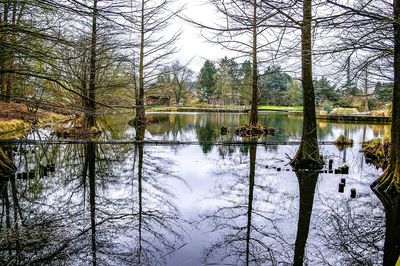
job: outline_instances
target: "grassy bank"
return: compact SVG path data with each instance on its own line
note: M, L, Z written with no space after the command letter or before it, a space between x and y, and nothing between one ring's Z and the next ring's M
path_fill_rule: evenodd
M236 108L230 108L226 106L210 106L206 107L202 106L203 107L191 106L157 106L146 109L146 112L248 112L249 110L250 109L238 107Z
M30 128L30 124L20 119L12 119L8 120L0 119L0 135L5 135L11 133L11 132L24 131Z
M184 111L191 112L219 112L217 111L224 112L248 112L250 109L250 107L236 106L233 107L228 105L224 106L215 106L203 104L204 105L184 106L154 106L145 110L151 112L186 112ZM303 110L303 106L281 106L266 105L260 106L258 108L259 111L273 111L294 112L299 112Z
M33 124L35 124L41 127L46 126L44 125L55 123L66 120L68 117L64 115L59 114L52 112L41 110L40 109L35 112L28 109L26 105L20 103L10 102L6 102L0 101L0 134L1 138L11 138L15 135L19 135L21 132L23 133L31 128Z
M379 123L390 123L391 121L391 117L380 116L362 115L317 115L317 119L320 120L324 120L333 122L337 122L341 123L346 122L358 122Z
M283 111L290 112L288 111L298 112L303 110L303 106L280 106L268 105L258 106L258 110L265 111Z

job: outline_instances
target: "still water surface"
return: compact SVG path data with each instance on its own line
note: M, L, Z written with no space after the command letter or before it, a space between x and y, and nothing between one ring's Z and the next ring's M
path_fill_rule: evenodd
M398 223L391 223L385 228L385 207L368 186L382 173L365 162L359 146L361 141L389 134L391 128L386 125L342 124L319 121L318 126L319 140L332 141L344 133L355 140L354 146L341 151L332 145L321 145L320 149L327 160L333 159L333 170L345 164L351 167L348 175L329 173L294 173L288 164L298 147L293 145L215 145L208 143L193 145L161 145L124 144L118 145L93 143L75 144L2 144L3 158L11 160L17 168L12 172L0 163L1 218L0 223L0 265L247 265L302 265L302 259L306 265L382 265L384 256L395 258L399 254L385 246L385 232L398 232ZM241 140L230 133L226 136L220 136L220 126L226 126L231 133L235 127L246 122L246 115L206 113L165 113L147 115L151 122L144 137L148 140L201 141ZM300 140L302 117L286 114L266 113L260 115L260 123L276 128L276 135L267 137L262 141L275 141ZM136 131L126 124L128 117L102 119L103 140L133 140ZM46 129L28 134L23 138L49 140L55 139ZM346 181L344 193L338 193L338 185L343 177ZM356 198L350 198L350 188L358 190Z

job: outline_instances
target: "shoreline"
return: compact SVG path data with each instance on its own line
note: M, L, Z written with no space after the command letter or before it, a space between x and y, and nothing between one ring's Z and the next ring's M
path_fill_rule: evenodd
M165 113L227 113L248 114L250 110L246 108L234 109L236 108L217 108L177 107L167 107L165 108L149 108L146 112L150 114ZM324 121L329 121L335 123L378 123L387 124L391 122L391 117L385 116L355 115L317 115L317 120ZM13 117L11 118L0 118L0 138L6 138L18 132L26 132L32 127L32 123L24 119ZM56 114L52 112L45 112L48 114L44 117L41 117L39 125L41 128L45 125L68 119L68 116ZM258 113L281 113L293 115L303 115L302 111L274 108L269 109L258 109Z
M321 120L341 123L342 122L360 122L383 123L391 123L391 117L385 116L356 115L316 115L317 120ZM232 109L206 108L184 107L173 107L171 108L167 108L160 110L149 110L148 113L186 113L184 112L190 113L202 112L204 113L209 112L216 113L214 112L225 113L240 113L247 114L249 111L249 109ZM297 111L281 109L269 109L267 110L263 109L259 109L258 112L263 113L275 112L284 113L292 115L303 115L302 111Z
M39 108L35 111L29 110L25 104L18 103L13 101L9 102L0 101L0 107L2 111L0 115L0 139L8 138L23 135L34 127L42 128L52 124L58 123L67 120L71 118L69 116L57 113L51 111L47 111Z
M361 122L380 123L390 123L391 121L391 117L385 116L380 116L360 115L317 115L317 120L322 120L341 123L350 122Z

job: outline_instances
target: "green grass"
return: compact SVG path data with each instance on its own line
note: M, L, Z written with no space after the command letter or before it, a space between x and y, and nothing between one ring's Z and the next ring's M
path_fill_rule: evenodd
M147 107L146 112L166 112L177 111L177 107L171 106L154 106L152 107L148 108Z
M301 111L303 110L303 106L280 106L268 105L264 105L262 106L258 106L258 110L265 110L282 111Z

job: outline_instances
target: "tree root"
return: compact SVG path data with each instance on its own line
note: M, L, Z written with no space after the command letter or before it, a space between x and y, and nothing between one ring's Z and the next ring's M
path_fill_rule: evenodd
M371 184L371 189L375 190L389 194L400 194L400 169L398 165L399 164L389 164L388 166L382 175L375 181Z
M324 164L323 157L319 154L318 145L313 145L307 144L309 145L306 150L304 143L303 145L301 145L295 156L291 161L290 164L293 168L297 170L301 170L314 171L322 169ZM313 148L311 147L316 146Z
M336 139L335 144L335 146L340 150L344 150L345 148L350 147L353 145L353 139L348 138L347 136L341 135Z
M254 125L250 124L246 124L244 125L239 127L235 129L234 133L239 136L246 140L256 140L262 137L263 136L270 135L274 135L275 131L275 129L271 127L263 126L259 124Z
M95 137L101 134L101 131L97 126L89 128L84 127L80 126L74 126L70 127L60 127L56 129L53 133L57 135L57 137L61 138L84 139L88 138Z
M390 155L391 146L389 141L385 140L383 140L380 138L375 138L371 140L363 143L362 146L362 150L365 155L366 162L370 164L372 164L378 168L385 169L387 168Z

